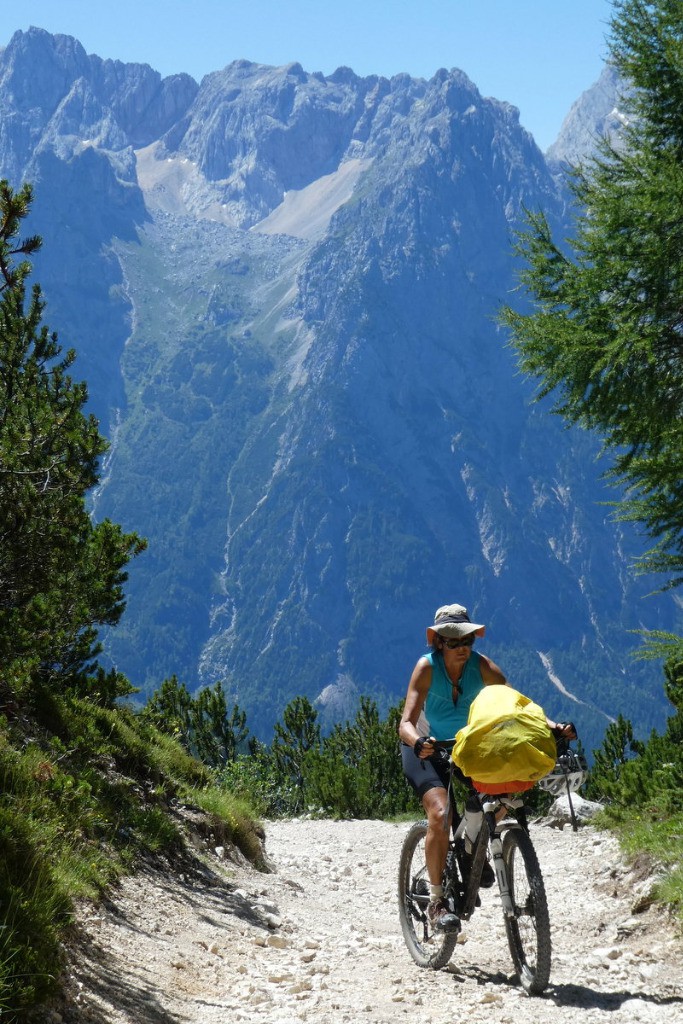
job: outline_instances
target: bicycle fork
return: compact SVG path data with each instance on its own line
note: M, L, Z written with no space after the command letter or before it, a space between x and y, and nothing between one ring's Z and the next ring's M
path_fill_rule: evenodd
M504 916L513 920L517 916L508 877L508 873L504 862L502 838L496 817L496 812L501 810L501 801L485 800L482 804L486 824L489 831L490 841L490 846L495 874L498 884ZM511 800L506 802L509 807L523 806L523 800ZM506 812L507 807L503 806Z
M486 802L483 806L484 817L488 830L490 851L494 864L494 868L503 906L503 912L507 918L514 918L515 910L508 880L508 875L503 858L503 841L497 828L496 813L496 804Z

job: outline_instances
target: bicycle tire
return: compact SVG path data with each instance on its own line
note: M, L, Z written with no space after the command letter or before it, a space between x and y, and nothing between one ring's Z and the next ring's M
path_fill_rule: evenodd
M503 840L503 857L515 913L515 918L505 917L506 933L513 961L523 988L530 995L540 995L548 985L551 965L551 940L550 923L546 893L538 859L530 837L524 830L512 828L506 831Z
M427 919L427 905L429 901L429 882L425 858L425 840L427 833L427 821L414 823L409 831L402 846L399 863L398 894L399 914L403 935L411 956L420 967L438 970L447 964L456 946L457 935L432 930Z

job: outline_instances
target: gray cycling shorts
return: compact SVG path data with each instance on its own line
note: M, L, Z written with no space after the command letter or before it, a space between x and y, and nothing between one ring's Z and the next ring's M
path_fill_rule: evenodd
M438 755L424 759L418 758L411 746L401 743L401 752L403 769L406 779L420 798L429 790L433 788L448 789L448 757Z

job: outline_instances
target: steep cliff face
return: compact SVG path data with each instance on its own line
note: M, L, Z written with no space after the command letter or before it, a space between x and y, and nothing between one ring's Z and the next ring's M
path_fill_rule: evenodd
M597 82L580 96L572 106L563 123L558 137L546 152L546 159L552 170L556 171L565 166L575 164L593 150L597 139L606 135L616 141L625 122L621 101L626 87L613 67L605 66Z
M37 150L58 145L63 156L71 143L75 149L88 145L113 151L132 146L143 146L157 139L183 116L197 92L197 84L187 75L178 75L162 80L160 75L147 65L129 65L89 55L75 39L33 28L26 32L17 32L3 51L0 69L0 114L2 126L2 165L11 168L15 174L23 173Z
M111 430L111 412L126 402L119 363L132 312L120 266L111 246L113 238L134 239L136 226L148 217L137 181L134 147L154 140L183 114L198 88L187 74L163 80L147 65L128 65L87 55L81 44L71 38L33 29L16 33L0 56L0 175L15 184L30 181L36 189L32 224L45 242L36 264L36 277L44 286L50 304L49 321L65 327L65 342L78 348L80 373L89 381L93 409L107 432Z
M301 692L339 711L359 692L394 702L402 693L436 605L460 599L490 627L485 646L520 688L531 691L558 715L581 719L585 736L596 743L608 717L624 711L644 730L663 719L665 707L657 672L629 662L630 627L674 625L678 611L671 598L640 600L650 587L629 573L638 540L610 521L592 437L565 429L531 398L494 316L501 302L517 301L511 239L524 207L543 207L558 227L565 203L543 157L509 105L484 98L460 71L440 71L430 80L359 78L346 68L330 76L236 62L197 85L183 75L161 81L151 69L88 58L76 42L34 31L15 37L0 57L0 173L15 180L31 175L37 184L35 227L46 237L45 255L36 271L49 299L48 320L80 354L93 402L113 441L93 508L148 536L151 548L131 569L127 617L106 642L111 658L146 690L174 671L192 686L222 678L247 712L251 729L264 736L290 698ZM42 61L45 85L28 79Z
M636 589L625 571L622 537L596 502L607 497L597 479L595 442L529 408L530 388L516 376L513 356L492 318L499 303L509 300L514 280L509 244L522 207L542 204L555 214L559 205L542 158L508 107L485 104L462 75L437 75L357 185L352 199L334 216L327 235L312 251L300 270L298 305L309 343L276 451L265 465L258 500L228 524L225 605L216 609L212 636L202 656L204 679L223 673L239 680L244 703L252 703L265 681L297 673L302 688L313 698L323 682L354 680L360 690L399 692L434 605L460 592L491 625L491 636L501 659L520 686L532 685L557 702L545 672L553 660L574 676L588 656L590 670L617 683L627 662L611 638L628 618ZM283 517L287 522L287 550L270 548L270 538L282 536ZM261 597L256 607L244 600L245 578Z

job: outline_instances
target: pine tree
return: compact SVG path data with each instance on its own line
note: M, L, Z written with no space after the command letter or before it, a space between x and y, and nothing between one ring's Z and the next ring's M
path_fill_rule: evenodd
M27 299L26 281L31 269L27 258L41 246L37 236L19 240L20 225L30 210L32 191L28 184L15 193L5 181L0 182L0 656L5 686L16 693L45 685L55 688L86 687L98 651L97 627L116 624L124 609L123 586L127 561L145 545L133 534L125 534L109 520L95 526L88 513L85 498L98 479L98 462L106 448L95 418L84 413L87 396L86 385L74 382L68 373L76 356L72 350L63 355L56 336L41 324L44 304L38 284ZM98 693L111 699L111 685L103 687L100 674Z
M361 697L353 723L337 724L323 741L321 749L310 753L306 761L309 779L307 785L313 803L336 817L383 818L401 813L416 806L414 796L403 775L398 736L398 726L402 710L402 705L390 708L386 718L381 721L376 703L370 697Z
M317 721L318 713L306 697L295 697L284 709L282 723L278 722L274 728L274 737L271 747L271 752L280 776L290 787L290 810L296 811L306 807L307 797L306 765L309 754L320 749L320 727Z
M604 139L597 156L575 171L570 182L577 212L574 237L566 242L556 241L542 212L529 215L529 230L521 235L518 250L525 262L521 280L534 302L531 314L505 309L501 318L512 330L524 370L540 380L540 395L555 394L555 410L569 421L599 431L613 460L612 479L626 488L619 514L643 525L656 544L641 560L640 569L667 573L669 587L683 582L683 274L683 8L679 0L617 0L611 24L611 61L630 88L619 104L628 121L620 139L613 144Z
M229 715L226 696L222 683L218 681L213 688L206 688L200 691L193 703L191 719L193 749L197 756L205 763L212 767L220 767L235 760L238 749L247 737L246 714L235 703Z
M594 752L594 760L585 795L597 799L611 799L619 795L623 769L629 760L642 753L644 745L634 738L631 722L619 714L616 721L610 723L606 729L601 748Z
M186 685L174 675L164 681L150 698L141 714L143 718L151 722L161 731L172 736L180 742L189 753L193 748L193 740L194 701Z

